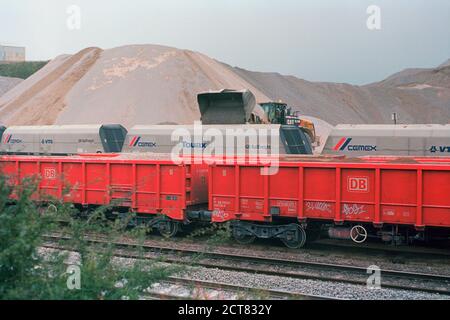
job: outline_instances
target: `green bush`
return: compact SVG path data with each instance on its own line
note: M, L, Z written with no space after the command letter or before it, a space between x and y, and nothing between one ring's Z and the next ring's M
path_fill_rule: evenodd
M26 79L32 75L46 65L49 61L37 61L33 62L28 62L6 63L0 64L0 76L17 78Z
M99 208L87 219L76 219L77 212L71 205L58 203L53 200L52 210L43 205L39 205L30 200L31 196L35 191L36 181L24 180L19 188L14 189L10 187L5 179L0 176L0 299L75 299L79 300L96 299L138 299L152 283L162 280L178 270L174 267L166 267L157 262L152 262L142 259L135 260L134 264L127 266L117 263L114 254L116 249L114 241L123 234L123 226L120 221L110 221L104 218L105 208ZM70 237L70 241L63 244L70 248L71 254L60 250L50 251L41 249L45 241L44 236L56 231ZM86 240L86 233L101 231L108 241L104 244L93 245ZM136 251L138 256L143 254L142 244L146 233L146 229L135 229L132 233L137 242ZM79 289L69 288L67 283L71 281L70 268L79 268L81 278ZM17 196L13 204L10 200L12 193ZM60 224L61 219L67 223L63 229Z

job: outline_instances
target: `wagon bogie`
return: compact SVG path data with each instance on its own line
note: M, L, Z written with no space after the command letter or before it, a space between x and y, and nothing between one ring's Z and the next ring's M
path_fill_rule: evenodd
M270 224L260 224L241 221L234 221L232 225L232 230L233 236L236 240L238 242L242 244L248 244L252 242L257 238L262 239L280 239L287 247L296 249L304 246L307 238L306 231L301 225L293 223L284 225Z

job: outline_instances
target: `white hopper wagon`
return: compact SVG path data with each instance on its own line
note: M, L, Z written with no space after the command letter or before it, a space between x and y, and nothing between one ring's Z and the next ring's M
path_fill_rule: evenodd
M62 125L40 126L12 126L7 128L3 133L0 148L0 152L4 154L33 155L66 155L82 153L112 153L121 152L127 131L123 126L115 124L109 125L102 125Z
M195 125L161 125L135 126L129 130L123 149L124 153L144 152L163 153L180 152L194 154L195 151L205 153L225 155L225 154L242 155L265 152L270 155L277 154L312 154L311 144L305 133L298 126L272 125L244 125L200 125L197 133ZM272 130L276 133L276 137L270 137L264 138L263 134L266 133L270 135Z
M439 125L435 124L425 125L414 124L412 125L337 125L331 132L329 136L322 152L324 154L341 154L351 156L389 155L398 156L450 156L450 125Z

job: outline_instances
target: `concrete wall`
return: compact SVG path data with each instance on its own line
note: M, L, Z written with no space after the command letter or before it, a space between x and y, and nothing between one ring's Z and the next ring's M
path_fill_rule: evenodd
M0 45L0 61L7 61L16 62L25 61L26 55L25 47L21 47L5 46Z

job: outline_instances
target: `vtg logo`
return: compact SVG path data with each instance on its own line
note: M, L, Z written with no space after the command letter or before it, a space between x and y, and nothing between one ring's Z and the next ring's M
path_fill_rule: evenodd
M141 141L141 137L140 136L136 136L132 138L129 145L131 147L149 147L151 148L156 147L156 142L147 142Z
M12 134L7 134L9 135L6 135L3 142L6 144L15 144L22 143L22 140L20 139L14 139L12 138Z
M348 191L351 192L369 192L369 178L367 177L348 177Z
M450 153L450 146L433 146L430 148L430 152L433 153L439 152L440 153Z
M41 142L41 144L48 145L48 144L52 144L54 143L52 139L42 139Z
M371 145L352 145L349 143L353 140L350 138L343 137L335 146L333 149L335 151L342 151L347 149L349 151L366 151L368 152L373 151L377 151L377 146Z

